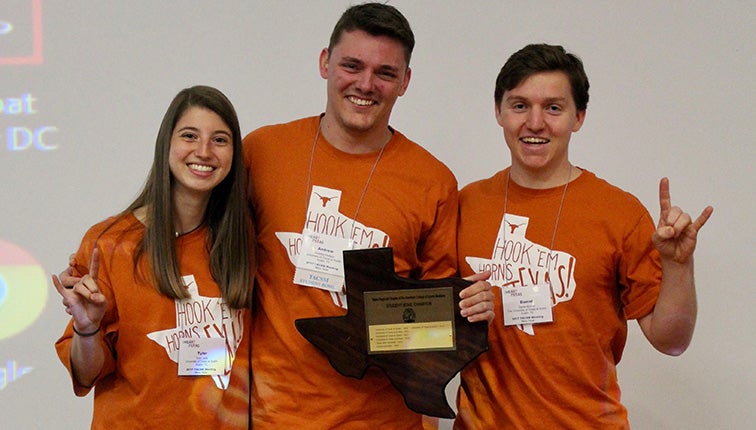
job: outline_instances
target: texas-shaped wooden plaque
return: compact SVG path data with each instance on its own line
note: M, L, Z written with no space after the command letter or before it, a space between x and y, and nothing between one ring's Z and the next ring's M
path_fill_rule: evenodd
M362 379L371 364L382 369L396 389L400 392L409 408L421 414L444 418L452 418L456 415L446 400L445 386L467 364L488 349L488 322L471 323L459 315L459 292L472 283L460 278L450 278L422 281L403 278L395 275L392 248L372 248L374 249L344 251L344 263L348 310L345 316L299 319L295 321L296 328L307 340L324 353L335 370L344 376ZM371 329L387 327L391 330L407 331L420 330L420 334L427 334L427 326L436 324L452 328L450 332L453 338L448 345L429 345L414 342L400 351L382 350L376 351L375 332ZM423 308L406 310L400 303L405 297L430 297L414 304L439 308L438 297L449 297L450 303L449 321L431 322L415 321L415 311L422 316ZM378 300L395 301L400 311L404 311L400 324L371 324L366 317L366 305L369 313L375 313L376 306L370 303ZM428 291L438 291L442 293L431 295ZM388 343L396 339L391 335Z

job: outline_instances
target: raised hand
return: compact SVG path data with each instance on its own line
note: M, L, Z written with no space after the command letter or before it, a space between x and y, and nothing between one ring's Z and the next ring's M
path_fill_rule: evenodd
M92 253L90 264L89 273L80 278L72 277L71 267L63 272L68 275L67 281L78 279L72 286L65 285L56 275L52 275L52 281L57 291L63 298L62 302L67 313L73 317L75 329L81 333L90 333L96 331L99 327L107 305L107 301L104 295L100 292L97 282L99 267L99 252L96 247Z
M661 179L659 189L660 215L657 228L653 235L652 240L662 259L666 259L679 263L686 263L695 250L698 231L707 221L715 209L711 206L707 206L694 222L690 215L677 206L672 207L669 188L669 181L666 177Z

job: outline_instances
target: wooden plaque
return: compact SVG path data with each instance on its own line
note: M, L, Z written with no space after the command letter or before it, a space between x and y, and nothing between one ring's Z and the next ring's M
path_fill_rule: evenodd
M368 367L372 365L382 368L394 386L402 395L408 407L417 413L444 418L452 418L456 415L446 400L445 388L449 381L468 363L488 349L488 322L471 323L459 315L459 292L472 283L460 278L452 278L420 281L398 277L394 271L392 248L375 248L364 250L344 250L345 279L348 310L345 316L298 319L294 322L300 333L327 356L332 366L342 375L359 379L363 378Z

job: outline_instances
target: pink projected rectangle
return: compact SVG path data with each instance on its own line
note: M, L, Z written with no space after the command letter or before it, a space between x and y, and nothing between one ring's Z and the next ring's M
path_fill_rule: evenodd
M0 33L0 65L7 64L17 65L28 64L41 64L43 61L43 50L42 5L42 0L31 0L26 3L26 7L16 9L18 18L20 22L28 24L28 28L17 28L12 21L7 21L10 17L0 16L0 26L3 30ZM3 53L9 46L13 47L15 45L22 45L21 52ZM18 34L22 29L24 33ZM8 13L6 9L3 13Z

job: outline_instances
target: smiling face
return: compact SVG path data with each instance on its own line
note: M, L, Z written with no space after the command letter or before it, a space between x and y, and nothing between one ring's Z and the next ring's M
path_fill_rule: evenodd
M211 191L226 178L231 168L233 157L233 139L231 130L218 114L208 109L194 106L187 109L178 120L171 136L169 156L169 165L173 180L173 191L174 197L178 195L195 198L208 199Z
M570 83L565 73L556 71L535 73L526 78L514 88L504 92L501 103L496 108L497 121L503 129L505 139L512 158L511 176L518 184L533 188L548 188L565 183L571 167L568 157L568 145L572 133L580 129L585 117L585 110L578 112L572 95Z
M342 136L367 136L366 142L371 142L370 136L385 136L388 132L388 125L391 111L398 97L404 94L410 81L410 72L405 57L405 49L400 42L386 36L372 36L360 29L342 33L340 40L332 49L330 53L325 48L320 54L320 72L322 77L327 80L328 97L324 121L324 130L327 126L333 144Z

